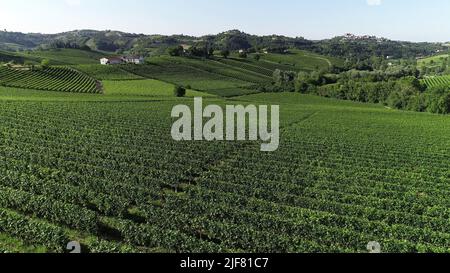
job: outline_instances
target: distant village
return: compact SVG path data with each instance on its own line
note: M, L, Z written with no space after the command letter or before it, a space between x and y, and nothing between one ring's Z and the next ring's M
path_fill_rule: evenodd
M389 40L385 38L380 38L375 36L365 35L360 36L349 33L348 33L343 36L340 38L344 41L349 41L366 40L372 40L381 43Z
M143 56L115 56L113 57L107 57L100 59L100 64L103 65L110 65L129 64L144 64L145 62L145 60Z

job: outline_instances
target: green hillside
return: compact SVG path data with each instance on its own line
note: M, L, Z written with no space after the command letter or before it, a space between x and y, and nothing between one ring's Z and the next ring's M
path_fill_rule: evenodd
M418 60L418 67L426 74L432 75L439 74L450 74L450 55L448 54L442 54L438 55Z
M4 66L0 66L0 85L3 86L20 88L41 90L70 92L91 93L97 93L102 91L98 82L92 78L86 75L72 69L64 67L38 68L29 68L25 67L17 68L9 68Z
M448 63L450 55L448 54L442 54L440 55L433 56L431 57L425 58L418 60L418 65L424 67L424 66L429 67L437 67L443 64L444 63Z
M143 77L137 75L126 71L119 66L108 66L97 64L91 64L87 65L77 65L71 66L75 69L82 72L87 74L92 77L98 80L132 80L143 79Z
M53 49L49 50L44 50L32 51L24 52L19 55L26 58L32 58L41 60L46 59L50 60L52 65L66 65L89 64L99 64L100 59L105 56L103 53L92 51L88 51L76 49Z
M161 80L170 83L185 86L196 90L208 92L212 90L223 90L223 92L212 92L218 95L222 95L227 96L227 90L233 90L245 87L251 87L253 83L234 78L202 69L196 68L188 65L170 62L159 63L158 64L140 65L139 66L133 65L123 66L124 69L134 74L147 78Z
M426 77L423 81L423 83L425 83L427 87L441 87L445 86L450 87L450 75L446 75L444 76L434 76Z
M12 62L20 64L22 64L26 62L38 64L41 60L39 58L31 56L24 56L18 53L6 51L1 51L0 49L0 63L7 63Z
M449 227L448 195L450 191L448 172L450 145L449 117L390 110L377 105L346 102L299 94L257 94L226 100L218 98L204 98L204 104L279 104L281 112L281 145L278 151L266 154L259 153L260 142L176 142L168 135L173 121L170 116L173 105L192 104L192 99L143 94L136 85L141 81L112 81L112 85L125 84L115 89L130 88L137 93L94 95L23 90L0 87L0 193L0 250L5 251L30 251L63 252L68 241L78 240L83 244L85 252L292 252L367 252L367 243L375 239L383 246L383 252L449 252ZM164 84L147 82L164 93Z
M289 52L285 54L275 54L271 53L267 54L261 54L261 60L270 64L275 65L283 65L282 70L286 70L286 68L296 71L305 71L310 72L319 69L326 69L332 66L342 67L344 63L343 59L334 58L321 55L306 51L298 50L289 50Z
M156 80L147 79L149 80L125 80L117 81L111 80L103 82L104 90L104 94L107 96L132 96L155 97L174 97L174 85ZM210 97L213 96L209 94L191 90L187 90L187 97Z

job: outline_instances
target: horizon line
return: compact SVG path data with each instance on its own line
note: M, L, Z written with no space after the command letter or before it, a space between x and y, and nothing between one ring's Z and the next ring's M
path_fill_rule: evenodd
M0 31L1 32L20 33L29 35L33 34L46 35L55 35L72 32L79 31L91 31L104 32L108 31L113 32L118 32L137 35L152 36L157 36L157 35L169 37L172 36L184 36L196 38L199 38L212 35L216 35L236 30L248 35L261 37L280 36L293 39L298 38L303 38L310 41L318 41L329 40L338 37L342 37L347 34L351 34L360 37L365 36L374 37L382 39L385 39L396 42L423 43L446 44L450 44L450 40L446 41L420 41L404 40L392 38L370 34L357 34L349 32L343 34L337 35L331 37L318 39L311 39L301 35L293 37L293 36L282 34L254 34L244 31L240 29L229 29L224 31L220 31L216 33L211 33L198 35L179 33L166 34L158 33L147 33L131 32L114 29L103 29L103 30L91 28L72 29L53 33L37 32L31 32L17 31L13 30L11 31L3 27Z

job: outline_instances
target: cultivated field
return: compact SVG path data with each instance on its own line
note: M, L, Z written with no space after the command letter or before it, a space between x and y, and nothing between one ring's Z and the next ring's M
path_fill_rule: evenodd
M448 63L450 55L448 54L440 54L442 55L438 55L422 59L418 60L418 63L419 67L425 67L434 68L442 66L443 63Z
M161 56L149 58L146 65L99 66L97 53L66 49L16 54L12 57L38 63L45 58L61 66L0 65L0 252L64 252L69 241L80 241L86 252L367 252L367 244L373 241L380 242L383 252L450 252L450 170L450 116L389 110L382 105L363 104L294 93L259 93L258 85L271 84L274 70L312 71L342 64L341 60L302 51L293 51L288 54L264 54L259 61L251 55L246 59L213 57L209 59ZM175 142L171 136L171 111L174 105L185 104L192 106L194 97L204 97L204 104L246 104L281 105L281 145L275 153L261 153L259 142ZM448 84L447 78L437 77L425 80L428 86ZM175 84L187 87L186 98L174 97Z
M85 251L96 252L260 252L365 252L368 241L379 241L386 252L449 252L450 239L449 206L450 181L449 164L450 144L449 117L387 110L380 106L344 102L297 94L260 94L238 97L231 100L204 97L205 103L211 102L222 105L235 103L280 104L282 129L280 149L274 153L260 154L258 143L242 142L174 142L170 136L171 119L170 112L174 104L192 104L189 98L177 99L160 83L150 81L146 83L162 90L158 95L138 91L125 94L114 91L100 95L77 94L0 88L0 194L0 251L62 252L69 241L82 241ZM106 83L105 90L120 90L122 82Z
M426 85L428 87L435 87L442 86L440 87L450 86L450 75L446 75L444 76L432 76L428 77L423 81Z
M262 61L271 65L282 65L282 70L305 71L311 72L320 69L326 69L333 65L339 67L343 65L344 61L337 58L327 57L309 52L300 50L290 50L288 54L262 54L261 58Z
M43 90L50 91L75 92L84 93L98 93L102 91L98 82L92 78L75 70L65 67L33 68L27 67L9 68L4 66L0 66L0 86Z
M98 52L92 51L88 51L73 49L50 49L52 50L31 51L18 54L26 59L35 59L39 60L48 59L52 65L66 65L89 64L98 64L100 59L105 55Z

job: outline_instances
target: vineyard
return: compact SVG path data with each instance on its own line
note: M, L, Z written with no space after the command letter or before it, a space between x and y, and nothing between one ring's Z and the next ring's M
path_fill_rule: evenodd
M148 79L146 80L131 80L127 81L123 80L119 81L103 81L104 91L105 96L132 96L153 97L173 97L174 85L156 80ZM192 90L187 90L186 97L205 97L212 96L210 94Z
M0 85L2 86L19 88L52 91L74 92L85 93L101 93L101 86L97 81L90 77L73 69L65 67L33 68L9 68L4 66L0 66Z
M424 81L427 87L447 86L450 86L450 75L447 75L443 76L435 76L426 78Z
M208 92L210 90L214 90L219 89L224 90L249 87L253 85L251 82L247 82L242 80L214 73L204 70L181 64L173 63L165 63L163 64L139 65L140 66L133 65L123 66L123 69L132 73L146 78L159 80L192 88L196 90ZM227 95L225 93L219 95Z
M41 60L45 59L49 60L52 65L68 65L91 64L98 64L100 58L104 57L104 54L98 52L74 49L51 49L49 50L37 50L20 53L19 55L26 59L37 59L39 64Z
M378 241L385 252L450 252L450 173L448 169L450 149L449 117L394 111L380 107L294 94L256 94L236 98L232 101L205 98L205 103L213 102L217 104L244 103L280 104L282 133L280 150L265 155L258 152L259 142L175 142L170 138L171 108L181 102L158 97L153 100L150 96L139 102L140 92L124 94L120 102L108 101L108 92L83 103L54 101L50 95L45 102L36 99L0 101L0 252L27 251L63 252L67 243L74 240L81 241L84 252L365 252L368 241ZM147 82L156 87L169 90L163 83ZM114 90L121 90L121 81L105 84L120 84ZM183 99L183 103L191 104L191 100ZM146 81L129 81L138 84Z
M326 69L333 65L333 66L342 67L344 63L344 61L340 59L320 55L300 50L291 50L285 54L272 54L270 53L261 55L261 61L257 63L265 64L267 66L277 66L275 67L282 66L280 70L305 71L310 72L319 69Z
M77 70L85 73L94 78L98 80L112 80L116 81L129 80L136 80L143 79L143 77L130 73L124 70L119 66L108 66L97 64L93 65L80 65L72 66Z
M246 82L253 83L259 83L270 82L272 79L273 70L268 76L265 70L261 74L261 70L254 71L255 66L251 66L253 69L246 69L250 66L243 66L240 62L236 62L231 64L211 59L178 58L168 57L161 57L157 59L156 58L152 59L152 63L162 66L169 65L181 65L194 69L228 77L241 80Z

